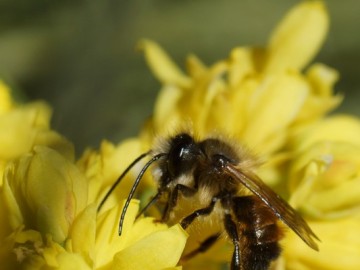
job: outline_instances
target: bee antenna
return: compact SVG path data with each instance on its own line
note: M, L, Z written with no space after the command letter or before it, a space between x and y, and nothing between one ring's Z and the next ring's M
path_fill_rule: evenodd
M98 207L97 212L99 212L106 201L110 195L121 181L124 177L134 165L135 165L142 159L151 153L151 151L149 151L147 152L142 154L133 161L123 172L118 178L113 185L112 185L110 189L106 194L100 203Z
M124 206L122 212L120 219L118 232L121 236L123 224L127 210L128 207L132 198L141 179L147 169L151 164L167 154L165 153L161 153L152 157L152 159L147 162L141 170L136 179L132 187Z

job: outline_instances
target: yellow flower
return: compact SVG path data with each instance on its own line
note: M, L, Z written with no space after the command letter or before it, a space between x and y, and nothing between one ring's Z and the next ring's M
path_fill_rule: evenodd
M267 47L262 49L247 47L239 47L232 50L228 59L222 60L209 67L205 66L196 56L190 55L187 60L187 74L180 70L163 50L154 41L144 40L138 46L143 50L150 68L163 85L156 102L153 116L146 124L141 137L145 145L150 149L153 144L154 134L164 136L178 132L180 128L191 129L200 139L214 134L224 134L240 142L267 162L257 173L270 185L277 185L283 176L280 167L287 158L286 145L294 130L313 123L339 104L343 98L339 95L333 95L333 87L338 77L337 71L317 62L302 72L319 49L327 32L328 26L328 16L322 1L304 1L291 10L280 23L271 36Z
M69 232L69 229L76 215L86 207L87 199L86 180L80 174L74 165L62 155L51 149L43 146L36 146L33 151L12 162L7 165L4 175L4 183L1 191L4 205L7 212L7 217L8 227L15 231L7 241L12 242L11 248L7 250L10 254L13 252L18 255L18 261L27 261L27 255L38 252L37 250L27 250L27 241L34 242L34 247L41 250L42 246L41 237L50 239L50 242L54 241L59 244L63 244ZM28 237L32 240L20 240ZM14 259L8 253L9 259ZM1 252L6 255L5 251ZM21 244L25 244L21 248Z
M335 117L321 121L322 117L341 102L342 96L333 96L333 86L338 78L338 72L322 64L313 64L303 72L322 44L328 28L328 16L322 1L304 1L289 12L272 34L267 47L261 50L256 48L242 47L233 49L228 59L216 63L208 68L199 59L192 55L187 58L187 75L177 67L166 53L153 41L143 40L140 45L153 72L163 85L155 106L154 116L146 125L142 135L146 144L151 146L154 134L172 134L185 124L201 137L206 137L214 133L222 133L230 135L268 160L259 173L266 182L280 185L289 185L290 202L303 212L310 225L323 241L320 247L320 253L311 250L292 232L283 240L284 252L277 269L358 269L360 254L358 235L352 237L359 224L358 214L360 206L359 143L360 126L357 120L347 117ZM218 258L224 259L222 249L217 247L201 258L195 259L186 266L190 269L199 269L204 261L218 263ZM193 249L197 236L193 239L195 233L191 233L187 250ZM293 160L290 165L289 183L283 182L285 178L289 159ZM338 225L348 232L341 237L341 233L332 232ZM331 262L328 258L333 258L338 262Z
M128 224L124 224L124 231L120 238L117 234L118 224L114 220L118 221L121 213L122 207L119 206L99 217L99 232L96 244L99 265L105 265L107 269L162 269L175 267L179 260L186 242L187 234L182 230L181 226L177 225L169 228L164 224L154 223L154 218L142 218L133 223L138 209L138 203L132 201L132 208L127 213L127 217Z
M121 203L97 213L97 203L88 199L89 181L74 163L56 151L44 146L36 146L33 151L10 163L6 168L3 188L1 189L2 207L7 213L7 227L11 230L2 242L5 242L0 249L0 259L3 265L10 269L18 268L27 269L138 269L168 269L174 268L179 260L185 244L187 236L179 225L168 228L165 224L154 223L154 218L141 218L135 220L139 207L137 201L132 201L129 207L121 237L117 235L118 221L123 207Z
M4 174L4 195L7 205L10 210L9 220L10 224L13 229L23 225L28 229L37 229L45 235L50 233L55 241L61 243L65 241L70 226L78 213L84 209L87 203L87 187L85 178L72 163L53 150L42 146L36 146L32 153L26 154L20 159L13 162L8 165Z
M289 184L292 195L291 202L305 211L314 218L329 219L345 216L350 216L359 215L360 203L360 120L350 116L340 115L330 117L299 133L294 146L295 158L290 167Z
M78 162L74 161L73 145L49 127L51 109L44 103L38 102L22 105L13 102L8 88L0 83L0 156L1 172L4 176L0 186L0 242L0 260L2 269L145 269L181 269L176 266L185 245L187 235L178 224L170 228L163 224L154 223L154 218L140 218L135 220L139 207L135 200L130 203L121 237L117 235L118 224L124 201L128 191L121 192L114 198L113 203L108 202L99 214L96 207L111 183L116 179L127 162L128 157L136 157L141 150L138 140L131 140L116 147L107 142L103 143L99 153L88 150Z
M282 242L284 252L275 265L276 269L359 269L360 263L359 211L360 201L359 120L348 116L336 116L324 119L324 115L340 103L342 97L333 95L333 86L339 76L336 71L322 64L314 64L306 68L323 43L328 27L328 16L322 1L305 1L293 8L275 30L265 48L238 47L232 50L229 57L208 67L193 55L188 57L186 75L154 41L144 40L139 44L153 72L163 85L155 106L153 117L147 122L139 137L124 141L117 146L104 141L98 151L87 149L78 162L74 160L73 145L49 128L51 110L45 103L39 102L22 105L14 103L6 86L0 82L0 171L4 176L0 186L0 262L3 269L176 269L184 249L185 253L197 247L199 239L211 234L208 224L196 221L198 226L189 227L190 238L187 244L187 235L178 224L170 227L154 221L154 217L136 217L140 206L137 200L131 200L125 219L122 234L118 236L118 222L130 187L143 163L139 162L123 180L120 187L111 194L101 211L96 208L110 187L128 164L140 154L152 148L155 135L168 137L183 128L189 128L201 138L220 133L244 144L267 161L258 173L268 183L285 188L291 204L300 211L322 241L319 252L312 251L290 230ZM184 264L186 269L217 269L229 260L232 247L220 241L213 249ZM142 184L154 188L155 182L149 175L145 175Z
M117 146L115 146L111 143L107 141L102 142L99 150L97 151L88 148L77 162L77 166L86 176L89 181L89 200L100 202L109 188L124 170L128 165L128 163L138 157L139 155L147 150L142 147L140 140L133 138L135 139L129 139L124 141ZM111 205L115 205L122 199L127 197L134 179L136 178L135 171L137 170L133 170L121 181L121 189L116 189L105 205L105 209ZM137 167L141 167L140 163Z
M163 86L156 103L153 117L146 130L151 141L152 134L167 134L189 122L195 133L202 137L206 136L217 131L235 137L261 155L269 155L281 149L284 145L292 128L314 121L336 106L342 98L332 94L333 85L337 79L337 71L320 64L313 65L304 74L302 71L320 47L326 34L328 26L328 16L322 2L316 1L308 1L300 4L290 11L271 36L268 46L263 50L247 47L240 47L233 49L228 59L220 61L209 67L205 66L199 59L192 55L188 58L187 63L188 74L183 73L172 61L169 57L155 42L148 40L143 40L139 46L145 53L146 59L155 76L159 79Z
M359 219L347 218L333 220L332 222L314 221L308 222L311 227L317 234L322 241L320 244L320 251L318 252L310 249L299 240L297 236L289 233L282 242L283 250L282 256L285 262L281 267L276 268L276 270L288 269L301 270L308 270L319 269L330 270L347 269L354 270L359 269L360 263L360 252L359 248L360 244L360 237L358 231L360 223Z
M16 104L11 97L10 90L0 81L0 150L0 173L2 174L5 166L7 162L31 150L34 145L46 145L58 150L70 158L74 158L74 153L72 144L65 140L61 135L50 129L51 108L44 102L35 102L24 105ZM2 184L2 178L0 181L0 187Z
M350 116L340 115L330 117L298 133L293 144L294 150L294 159L291 163L289 175L290 203L301 211L321 240L320 253L310 250L293 234L287 236L283 242L284 248L283 256L286 268L277 269L360 269L360 236L357 232L360 224L360 120Z

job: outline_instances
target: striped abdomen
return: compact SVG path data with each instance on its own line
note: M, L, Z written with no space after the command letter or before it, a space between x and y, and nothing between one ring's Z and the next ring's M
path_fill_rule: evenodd
M270 263L280 255L281 249L278 242L282 237L283 235L281 228L277 224L278 219L271 209L266 205L256 196L244 196L242 197L236 197L232 199L233 205L232 209L234 213L236 222L238 226L238 233L239 237L241 270L265 270L269 268Z

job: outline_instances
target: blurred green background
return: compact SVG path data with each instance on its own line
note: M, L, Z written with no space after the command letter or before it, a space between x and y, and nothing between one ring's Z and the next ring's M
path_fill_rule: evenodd
M207 64L227 57L231 48L240 45L265 45L271 30L287 11L299 0L144 0L123 1L106 0L100 1L0 0L0 76L27 99L44 99L54 107L53 127L74 142L78 153L86 146L98 146L103 137L116 142L125 137L137 134L144 120L151 114L153 103L160 87L149 71L141 54L135 51L136 42L144 37L156 40L170 53L180 66L183 66L186 55L191 52L196 54ZM335 89L345 94L346 98L339 111L360 114L360 78L358 66L360 62L360 0L327 0L327 4L331 18L331 29L324 47L315 60L336 68L341 74L341 79Z

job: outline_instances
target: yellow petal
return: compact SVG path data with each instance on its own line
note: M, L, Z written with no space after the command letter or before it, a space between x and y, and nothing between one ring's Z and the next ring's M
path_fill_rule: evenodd
M20 214L20 218L21 216L20 211L16 203L16 200L13 200L12 203L6 203L5 200L6 200L5 195L6 194L3 187L0 186L0 220L3 222L0 222L0 242L7 236L11 233L11 228L9 219L12 219L12 211L6 206L13 203L15 203L15 209L14 209L16 214L14 215L16 216ZM16 222L11 222L17 224L20 222L18 221L14 221ZM9 189L9 186L7 186L7 189ZM14 218L17 219L19 218Z
M230 57L230 61L229 66L230 64L229 75L229 81L230 85L235 86L239 84L245 77L250 75L254 73L255 71L255 64L253 60L253 50L250 48L236 48L231 51Z
M4 213L8 214L7 218L2 222L5 228L9 226L13 229L14 229L22 225L24 221L24 218L19 205L16 198L15 193L7 180L10 177L15 174L15 168L14 164L9 164L6 169L4 175L4 180L2 192L4 205Z
M39 102L31 104L12 110L9 112L0 116L0 158L6 159L10 159L18 157L22 154L30 150L33 145L36 135L39 129L48 129L50 120L51 110L45 103Z
M119 252L114 258L114 262L113 269L124 269L141 270L145 269L150 270L156 270L174 266L176 265L180 258L186 242L187 237L187 233L182 229L180 225L176 225L168 229L155 232L140 240L133 245Z
M139 201L135 200L132 200L128 208L124 222L122 234L120 237L118 234L118 227L121 213L125 202L123 201L116 206L108 210L101 213L97 220L96 245L95 244L96 250L95 254L96 256L95 260L97 268L99 267L110 264L110 266L115 254L122 249L127 246L127 239L129 236L129 232L131 229L135 220L136 215L139 208Z
M77 165L87 178L89 182L89 201L96 201L99 203L111 186L131 162L136 159L139 155L148 150L149 149L143 150L142 145L139 139L131 138L124 141L117 146L107 141L103 141L98 151L87 149L83 155L77 163ZM127 197L136 175L137 171L134 167L121 182L119 186L108 199L102 210L105 210L116 204L120 201ZM139 167L142 165L139 162Z
M317 177L325 171L327 166L326 162L322 162L319 160L310 160L304 169L304 173L301 169L301 172L303 175L299 181L298 185L295 184L297 179L295 176L290 178L293 181L290 181L291 196L289 200L290 205L294 207L294 208L298 208L306 202L313 192L313 190Z
M317 217L322 218L339 216L344 215L359 215L360 207L360 178L351 181L347 181L339 185L335 188L319 192L316 196L312 196L304 206L305 210L306 211L314 213L313 215L317 214ZM325 215L330 212L331 215Z
M130 162L137 158L139 155L148 150L148 149L143 150L140 140L136 138L130 138L123 141L118 145L112 145L111 143L107 142L102 143L100 148L103 165L103 172L105 184L109 185L113 183L118 177L123 170L128 166Z
M268 47L268 52L267 62L265 68L265 72L275 72L282 71L285 69L301 69L308 64L318 51L323 42L328 30L328 14L322 1L303 1L291 10L285 17L275 30L271 36Z
M335 108L342 102L343 98L341 94L334 95L334 86L339 76L337 71L335 70L320 64L315 64L310 67L306 75L308 81L311 87L310 88L311 92L297 118L298 123L307 121L311 121L324 115L328 112Z
M249 108L247 113L248 123L243 136L245 143L251 147L255 147L257 152L263 153L273 149L266 149L264 143L269 136L279 137L282 129L286 127L296 118L297 114L303 105L309 92L308 86L304 80L295 74L291 74L284 76L270 77L259 85L253 94L250 101Z
M58 133L52 130L46 130L39 130L36 135L33 144L36 145L43 145L55 150L56 151L61 154L70 161L73 162L75 159L75 154L74 145L64 137Z
M41 253L47 265L51 267L59 267L59 263L57 258L59 254L64 253L66 252L62 245L57 244L59 243L54 242L51 236L52 235L47 235L46 238L46 248L43 249Z
M156 129L157 133L162 134L168 132L172 129L177 126L181 123L181 113L177 108L179 102L183 95L182 90L175 86L164 86L158 95L154 110L154 125Z
M325 141L340 142L347 142L355 145L360 146L360 121L358 118L348 115L335 115L327 118L317 123L309 128L304 130L298 134L293 143L293 145L296 149L301 150L305 149L317 142Z
M0 80L0 115L8 111L12 108L13 104L12 99L10 94L10 90L4 82Z
M334 69L322 64L317 63L311 66L306 73L306 75L309 81L312 85L313 87L313 91L316 96L325 97L330 97L333 95L334 87L335 83L338 81L339 77L339 72Z
M134 224L129 233L129 237L127 239L128 245L130 245L136 242L150 234L161 230L165 230L169 227L166 224L157 222L154 222L154 218L150 217L142 217L144 218L139 218Z
M69 237L72 241L71 240L72 246L72 252L78 253L82 255L82 256L86 261L88 265L93 265L94 255L95 242L96 226L96 211L97 209L95 204L91 204L82 211L76 218L73 224L69 233Z
M195 55L192 54L187 57L186 66L188 72L191 77L199 77L205 75L207 71L207 68L196 55Z
M309 216L324 219L331 219L346 216L353 216L358 215L360 208L360 180L359 176L360 164L360 147L348 142L333 142L324 140L311 144L308 149L297 156L290 168L289 183L292 195L291 202L294 206L299 207Z
M360 236L357 232L360 225L360 221L358 220L349 218L349 219L340 220L329 222L310 222L309 225L316 233L321 240L319 247L320 251L316 252L304 244L299 237L293 233L288 233L283 242L282 240L283 252L283 257L286 263L286 269L303 270L323 269L330 270L346 269L347 270L355 270L360 269Z
M144 51L147 62L150 68L159 81L160 81L164 84L173 84L182 87L186 88L190 86L191 82L190 78L185 75L172 60L160 46L154 42L146 39L139 42L138 48Z
M60 253L57 257L58 264L59 266L55 269L62 270L90 270L92 269L80 255L80 254L69 253L63 252L65 253Z

